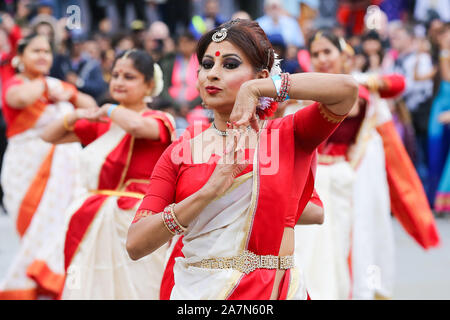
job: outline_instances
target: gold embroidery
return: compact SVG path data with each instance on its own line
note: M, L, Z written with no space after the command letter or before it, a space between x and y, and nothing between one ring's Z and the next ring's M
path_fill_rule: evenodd
M152 211L148 210L138 210L136 214L132 222L132 223L136 223L137 222L141 219L145 217L150 216L154 214Z
M347 116L347 114L343 115L338 115L330 111L326 106L321 103L320 103L318 107L320 113L324 119L332 123L339 123L343 121Z

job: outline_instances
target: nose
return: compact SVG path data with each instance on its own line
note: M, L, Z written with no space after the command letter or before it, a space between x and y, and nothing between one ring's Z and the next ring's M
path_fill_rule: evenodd
M216 81L220 79L220 65L217 61L212 68L208 70L207 79L210 81Z
M326 62L327 58L326 54L322 52L320 54L319 52L318 59L320 63L322 63Z

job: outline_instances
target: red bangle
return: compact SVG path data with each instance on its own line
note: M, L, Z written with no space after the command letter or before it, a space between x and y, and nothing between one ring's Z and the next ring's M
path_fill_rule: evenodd
M173 209L175 205L175 203L171 204L165 208L162 214L162 217L164 224L171 234L175 235L181 234L186 231L186 228L181 225L178 221L176 217Z

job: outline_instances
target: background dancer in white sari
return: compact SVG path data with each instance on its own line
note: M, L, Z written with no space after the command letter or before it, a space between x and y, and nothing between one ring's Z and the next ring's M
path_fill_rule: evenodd
M128 227L131 223L136 209L144 195L148 185L148 179L157 160L170 143L174 132L174 122L172 117L166 113L149 109L146 105L146 97L159 95L162 87L162 73L159 67L147 53L141 50L129 50L118 56L113 66L110 87L111 96L121 105L106 104L94 112L85 112L81 110L68 114L64 121L54 121L43 134L45 140L55 143L66 143L72 141L80 141L86 146L81 153L81 164L83 168L81 175L83 193L71 203L67 211L68 216L64 250L64 262L67 275L61 299L158 299L166 252L165 247L138 262L132 261L127 255L125 244Z
M61 236L64 228L64 211L73 198L76 186L77 162L76 158L82 146L78 143L55 147L39 138L45 126L56 119L62 119L65 114L73 111L74 107L83 108L97 108L94 98L77 91L73 86L56 79L46 76L52 64L52 56L50 44L47 38L36 34L32 34L18 42L18 55L14 59L19 72L3 86L3 111L7 126L8 145L4 156L1 181L4 192L4 202L7 212L14 221L21 240L21 246L5 277L0 283L0 299L35 299L39 292L56 297L62 287L64 275L63 266L63 245Z

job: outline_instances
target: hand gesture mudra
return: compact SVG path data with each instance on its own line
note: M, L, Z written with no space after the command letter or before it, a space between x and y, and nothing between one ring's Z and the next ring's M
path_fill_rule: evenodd
M245 135L243 135L237 130L228 130L231 134L227 140L231 140L227 144L221 158L218 162L212 174L204 187L211 189L217 197L223 195L231 186L235 178L247 167L249 163L244 156L243 139L245 139Z
M259 127L258 118L256 114L256 108L258 104L259 95L257 91L255 86L252 86L250 80L242 85L236 97L235 103L232 112L230 116L230 120L231 124L234 128L245 128L250 125L257 133L259 131Z

